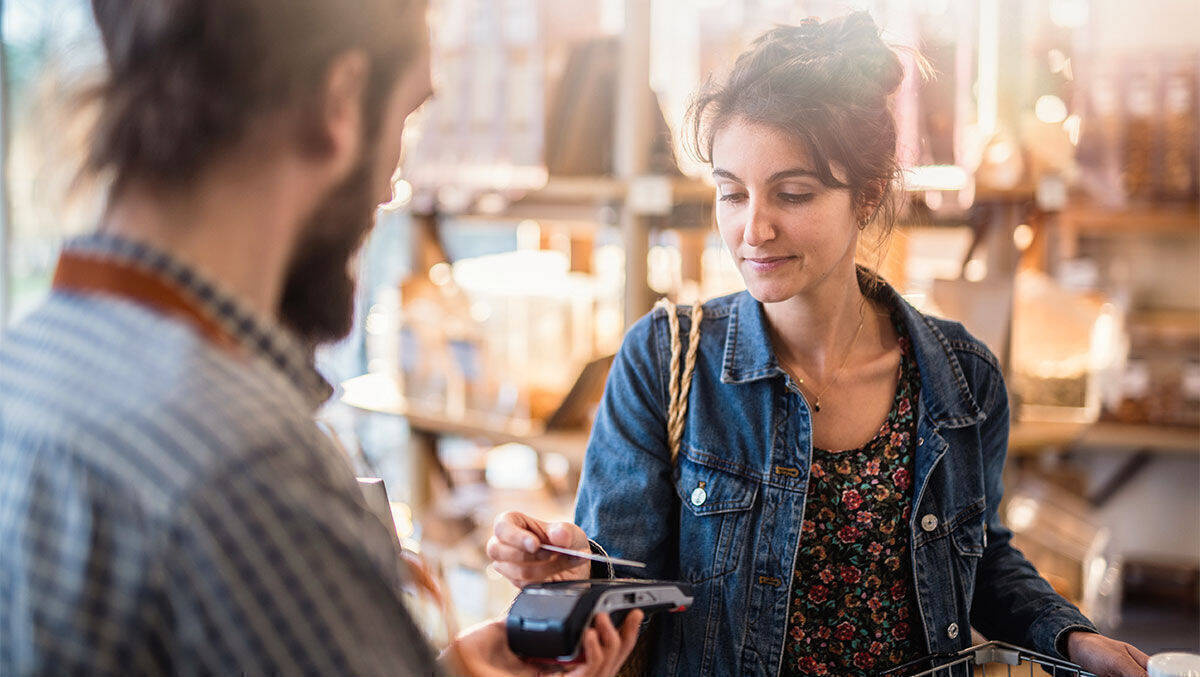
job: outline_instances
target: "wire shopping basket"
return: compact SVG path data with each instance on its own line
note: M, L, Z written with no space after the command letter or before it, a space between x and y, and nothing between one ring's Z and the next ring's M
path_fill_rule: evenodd
M958 652L933 654L879 673L879 677L970 677L991 675L995 677L1048 675L1052 677L1097 677L1093 674L1072 663L1001 642L991 641Z

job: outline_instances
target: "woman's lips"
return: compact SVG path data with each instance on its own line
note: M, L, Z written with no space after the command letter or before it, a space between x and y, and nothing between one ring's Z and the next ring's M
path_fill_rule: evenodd
M767 272L771 272L796 259L794 256L781 256L777 257L768 257L744 258L744 261L756 272L762 273Z

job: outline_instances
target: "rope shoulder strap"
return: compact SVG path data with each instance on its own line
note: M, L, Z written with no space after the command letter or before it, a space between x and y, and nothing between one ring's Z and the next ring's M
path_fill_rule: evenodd
M702 305L698 302L692 307L687 352L684 356L680 335L680 326L676 305L664 297L656 304L655 309L661 307L666 310L670 332L671 352L669 376L667 424L668 440L672 466L676 463L680 448L698 347L701 321L703 317ZM633 651L618 673L618 677L647 677L650 673L650 660L652 652L653 634L647 631L643 631ZM658 620L652 619L647 623L658 624Z
M655 308L663 307L666 311L669 325L671 358L669 365L667 429L672 466L676 462L680 449L690 390L694 374L696 357L698 350L701 322L703 318L702 304L698 302L692 306L686 355L682 354L683 350L680 334L680 325L676 305L664 297L656 304Z

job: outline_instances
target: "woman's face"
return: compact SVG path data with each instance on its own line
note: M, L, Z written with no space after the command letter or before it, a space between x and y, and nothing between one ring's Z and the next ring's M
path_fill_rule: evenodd
M736 117L718 131L713 141L712 162L717 189L716 218L719 232L740 271L749 292L762 303L781 302L813 288L842 265L852 270L858 231L849 188L831 188L822 184L802 143L781 130ZM838 167L832 167L835 179L844 180Z

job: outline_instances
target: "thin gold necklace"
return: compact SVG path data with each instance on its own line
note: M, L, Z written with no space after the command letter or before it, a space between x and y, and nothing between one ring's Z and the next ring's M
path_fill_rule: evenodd
M812 407L814 411L819 413L821 410L820 399L836 381L846 366L858 339L865 322L865 315L860 305L860 322L851 343L841 364L831 379L814 398ZM804 379L800 377L796 377L799 385L804 385Z

